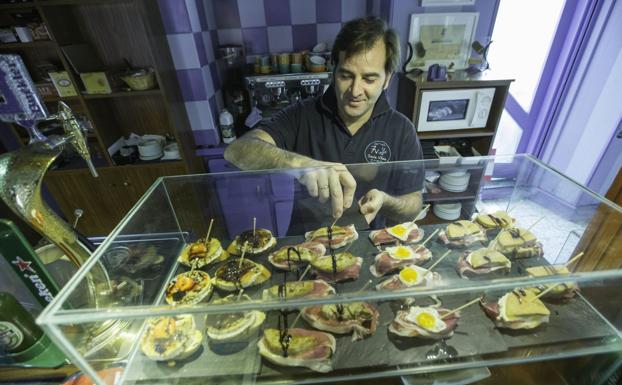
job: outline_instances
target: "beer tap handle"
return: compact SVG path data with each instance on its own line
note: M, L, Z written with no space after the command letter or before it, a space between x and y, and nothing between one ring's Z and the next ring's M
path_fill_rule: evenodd
M86 162L89 169L94 178L99 176L93 164L90 155L85 135L86 129L83 128L73 112L65 102L59 100L59 106L58 113L54 116L61 121L68 141Z

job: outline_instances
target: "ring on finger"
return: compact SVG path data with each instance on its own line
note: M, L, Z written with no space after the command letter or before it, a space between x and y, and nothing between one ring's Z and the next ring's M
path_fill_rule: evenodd
M319 186L319 189L327 189L330 187L327 185L323 185L325 186Z

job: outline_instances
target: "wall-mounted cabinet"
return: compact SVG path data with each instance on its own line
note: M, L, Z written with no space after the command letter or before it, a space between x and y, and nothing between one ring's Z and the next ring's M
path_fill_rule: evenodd
M36 0L28 3L0 5L0 24L11 30L25 26L25 20L34 20L46 29L48 35L45 40L20 41L20 36L15 35L16 42L0 42L0 54L15 53L22 57L34 82L42 87L47 84L48 92L42 97L50 113L55 113L59 99L66 102L78 115L89 129L87 136L92 157L101 177L97 179L91 178L82 159L65 152L54 165L44 180L65 217L71 219L76 208L84 209L84 214L78 225L78 230L87 235L107 235L158 176L203 172L202 160L195 155L195 145L178 86L158 7L148 0L99 0ZM165 137L168 143L178 143L181 160L137 160L123 165L107 150L122 137L127 137L133 133L139 135L151 134ZM77 44L87 45L110 75L112 93L100 94L88 93L66 48ZM147 90L133 91L118 79L121 72L128 70L128 63L134 68L154 68L156 87ZM49 71L64 71L77 90L77 96L59 97L48 75ZM7 135L18 140L7 140L13 144L4 146L9 150L28 144L28 135L25 129L17 125L9 124ZM46 135L63 133L59 124L40 124L41 131Z
M413 121L423 149L425 159L439 159L439 146L452 146L461 156L486 155L491 154L495 136L512 80L497 78L489 71L471 75L462 70L447 74L447 81L428 81L425 72L416 76L409 74L399 74L398 110ZM426 183L427 191L424 195L425 202L434 205L444 205L445 210L452 210L451 204L460 203L462 211L455 214L468 218L474 210L473 205L468 203L478 194L481 180L487 174L482 167L475 167L467 171L469 177L451 176L453 180L469 180L462 187L446 182L445 186L439 184L437 179L427 178L432 181ZM437 209L429 212L423 223L439 223L449 219L436 217ZM441 165L438 170L433 170L442 176L453 171L450 160L444 166L440 160Z

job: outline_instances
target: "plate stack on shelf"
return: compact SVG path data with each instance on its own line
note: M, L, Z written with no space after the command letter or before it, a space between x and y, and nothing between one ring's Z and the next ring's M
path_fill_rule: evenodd
M463 192L467 190L469 184L470 176L470 172L463 170L455 171L443 173L440 177L438 181L439 186L446 191L451 192Z
M456 220L460 217L462 206L461 202L453 202L451 203L435 203L433 206L433 211L436 216L442 219L450 221Z

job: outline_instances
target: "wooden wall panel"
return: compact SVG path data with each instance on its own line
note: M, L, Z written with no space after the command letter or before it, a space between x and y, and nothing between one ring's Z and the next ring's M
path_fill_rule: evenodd
M586 230L576 249L575 254L584 250L585 254L576 264L575 271L584 271L613 269L622 268L622 214L616 211L607 205L601 204ZM622 206L622 169L621 169L609 190L606 197L613 202Z

